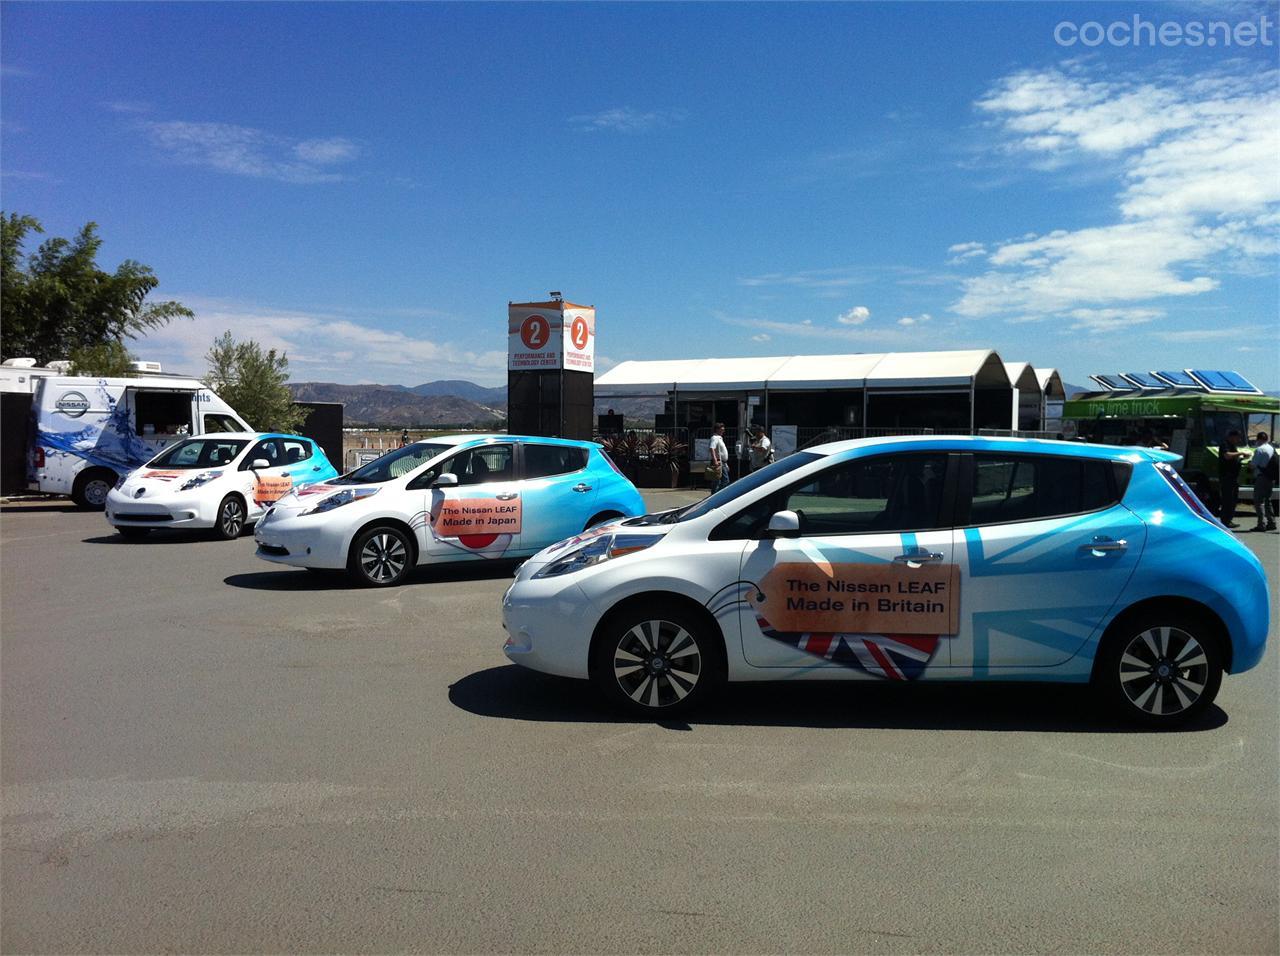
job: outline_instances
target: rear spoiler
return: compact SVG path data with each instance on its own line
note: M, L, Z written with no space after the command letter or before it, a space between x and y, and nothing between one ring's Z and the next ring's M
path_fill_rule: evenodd
M1184 456L1174 452L1162 449L1148 448L1143 448L1139 450L1148 457L1152 462L1162 462L1173 463L1182 461Z

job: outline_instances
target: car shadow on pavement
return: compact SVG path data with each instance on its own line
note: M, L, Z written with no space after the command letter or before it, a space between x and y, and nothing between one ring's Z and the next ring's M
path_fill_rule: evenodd
M510 664L475 672L450 685L449 699L456 707L479 716L545 722L654 723L672 730L689 730L694 725L736 725L781 727L1125 733L1158 732L1111 718L1095 705L1088 688L1079 685L991 683L947 684L890 684L886 682L769 682L732 684L690 716L656 722L613 712L586 681L548 676ZM1198 721L1181 729L1185 732L1212 730L1227 724L1228 715L1215 705Z
M208 530L188 530L184 531L162 530L137 538L128 538L118 533L113 532L83 539L83 543L94 544L140 546L186 544L197 542L211 542L216 540Z
M279 591L329 590L346 589L361 591L369 589L362 588L341 570L323 571L316 572L293 568L236 574L224 578L224 583L230 586L252 590ZM488 561L471 564L416 568L399 587L410 587L434 583L510 579L519 561Z
M0 505L0 514L37 514L60 513L89 513L86 509L82 509L72 503L65 501L22 501L20 502L7 502Z

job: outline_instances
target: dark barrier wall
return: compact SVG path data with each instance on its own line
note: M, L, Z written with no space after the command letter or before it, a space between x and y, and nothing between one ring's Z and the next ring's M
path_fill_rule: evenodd
M594 377L590 372L547 370L510 371L508 375L508 433L584 440L592 440L594 423Z
M340 403L295 402L295 404L307 410L307 416L299 430L299 433L316 441L321 446L329 460L340 473L346 470L343 461L343 435L344 405Z
M26 490L26 461L29 437L29 414L34 396L28 393L0 393L0 494L15 494Z

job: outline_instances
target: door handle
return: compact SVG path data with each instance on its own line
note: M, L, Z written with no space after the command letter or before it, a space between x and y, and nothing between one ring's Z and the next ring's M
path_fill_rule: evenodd
M1088 550L1097 557L1109 552L1121 552L1127 550L1127 542L1124 538L1116 540L1106 536L1095 536L1091 544L1081 545L1081 550Z
M505 501L512 500L518 498L518 493L502 493L495 495L496 500Z
M584 483L580 482L571 489L576 492L583 493L591 490L592 486Z
M909 552L895 556L892 560L896 563L919 564L930 562L936 562L944 560L944 554L940 552L930 552L922 548L916 548Z
M313 471L320 471L322 467L317 464L317 465L313 466Z

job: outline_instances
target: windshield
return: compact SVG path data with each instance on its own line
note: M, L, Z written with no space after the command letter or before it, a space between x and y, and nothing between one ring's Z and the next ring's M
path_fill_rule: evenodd
M741 478L699 502L680 510L656 516L660 523L692 520L723 506L779 477L825 456L813 452L797 452Z
M393 450L341 477L330 481L329 484L363 484L384 482L408 474L454 446L446 444L414 443Z
M1230 431L1238 431L1243 437L1244 431L1244 417L1241 412L1225 410L1205 410L1203 414L1205 445L1211 447L1221 446Z
M148 463L148 467L161 467L171 469L190 469L215 467L229 464L247 445L247 439L228 439L198 438L183 441L170 446Z

